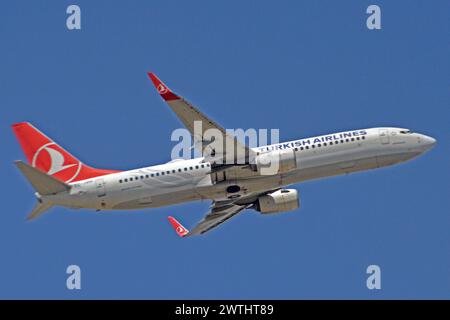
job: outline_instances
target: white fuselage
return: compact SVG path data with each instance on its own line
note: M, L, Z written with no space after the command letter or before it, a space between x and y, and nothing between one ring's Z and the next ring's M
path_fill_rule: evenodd
M395 128L374 128L370 129L356 130L287 142L253 149L260 154L289 148L294 150L297 164L297 169L282 174L264 175L249 171L249 176L236 178L231 170L215 172L211 173L211 165L202 158L187 160L175 160L165 164L116 173L72 183L70 192L56 195L41 197L43 201L47 201L53 204L77 208L91 208L99 210L136 209L162 206L204 199L221 200L241 197L266 190L275 189L303 181L388 166L411 159L429 150L435 143L434 139L418 133L412 133L405 129ZM227 188L234 185L239 186L239 191L227 192Z

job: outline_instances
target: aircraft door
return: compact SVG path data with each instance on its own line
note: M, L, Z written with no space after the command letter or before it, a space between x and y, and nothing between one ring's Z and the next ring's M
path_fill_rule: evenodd
M106 196L106 192L105 183L104 179L98 179L94 182L96 182L96 189L97 197L102 197Z
M379 131L379 135L381 144L389 144L389 130L387 129L380 129Z

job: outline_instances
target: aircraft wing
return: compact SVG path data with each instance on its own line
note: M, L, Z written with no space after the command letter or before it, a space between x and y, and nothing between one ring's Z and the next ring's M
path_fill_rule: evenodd
M244 210L252 206L252 204L240 205L234 203L224 202L214 202L209 213L190 231L183 226L177 220L172 217L168 217L170 222L179 236L183 237L202 234L216 227L239 213Z
M186 100L173 92L154 74L150 72L148 74L154 85L161 96L175 113L194 138L195 146L201 150L207 161L220 164L236 164L238 159L240 164L247 163L256 156L254 151L239 141L233 136L227 134L225 129L209 118ZM210 129L216 129L216 132L221 134L223 147L219 148L207 146L212 142L207 132L205 132ZM226 146L234 146L236 149L231 154L231 147L227 155ZM195 121L197 124L197 131L196 128ZM201 123L201 128L198 124Z

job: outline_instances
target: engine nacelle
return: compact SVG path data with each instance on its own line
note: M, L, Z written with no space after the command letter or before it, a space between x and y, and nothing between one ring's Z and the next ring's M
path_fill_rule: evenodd
M267 214L276 213L293 210L299 208L300 202L298 191L294 189L282 189L257 198L256 210L261 212L263 214Z
M272 175L289 172L289 171L297 169L297 165L296 156L294 149L291 148L282 150L264 153L260 155L256 158L256 163L257 171L262 175Z

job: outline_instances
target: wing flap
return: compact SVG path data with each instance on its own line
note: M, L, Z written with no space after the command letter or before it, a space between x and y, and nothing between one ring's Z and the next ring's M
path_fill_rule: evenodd
M251 206L252 205L242 206L233 204L229 206L224 207L221 209L217 209L212 211L204 217L204 219L199 222L186 236L198 235L207 232L228 220L236 215L243 210Z
M191 230L186 229L183 225L174 218L170 216L167 218L172 225L177 234L181 237L187 237L195 235L199 235L211 230L221 224L233 217L242 211L253 205L251 204L246 205L228 204L214 203L209 213Z

